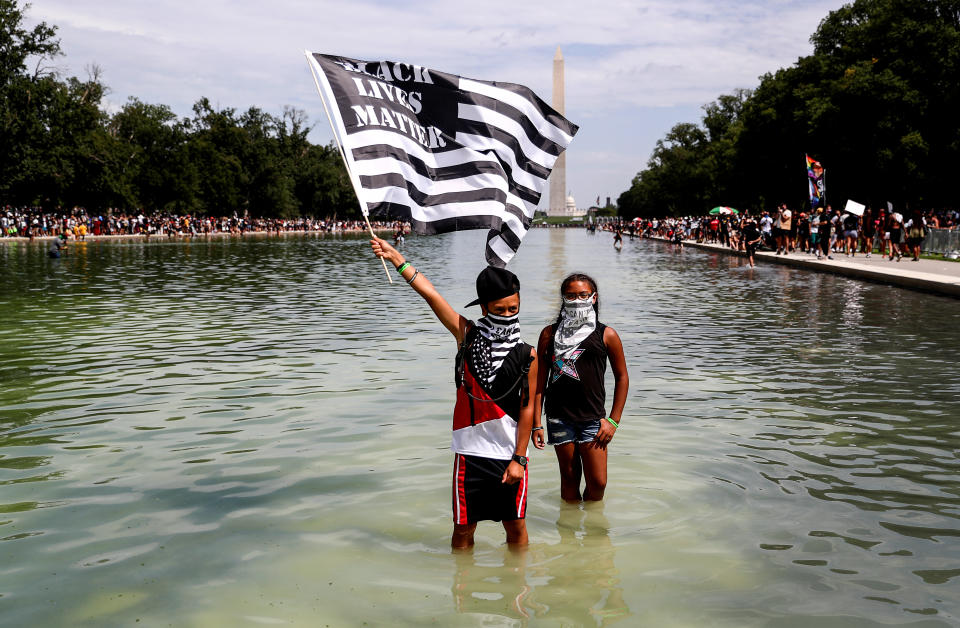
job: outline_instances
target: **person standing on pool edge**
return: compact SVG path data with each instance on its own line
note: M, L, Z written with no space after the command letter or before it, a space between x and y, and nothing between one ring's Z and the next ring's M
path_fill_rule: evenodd
M561 479L561 498L569 502L602 500L607 482L607 448L619 427L628 391L629 381L622 344L616 331L598 321L599 299L596 281L586 274L570 274L561 284L562 305L557 321L541 331L538 344L538 360L543 365L539 372L534 414L533 440L536 448L544 448L543 430L540 426L541 408L545 406L549 443L555 446ZM604 375L608 359L613 370L615 381L614 399L610 414L606 414ZM585 488L582 495L580 489L581 477L585 478Z
M476 283L478 298L466 306L480 305L483 317L474 323L455 311L422 273L411 266L399 252L382 239L371 239L374 254L393 263L401 275L428 304L440 321L456 338L458 349L455 372L457 389L453 420L452 449L455 453L453 483L453 530L451 545L455 550L473 547L477 522L483 520L502 521L508 545L516 547L528 545L525 515L527 496L527 450L533 418L537 370L536 351L519 339L519 281L513 273L503 268L487 267L478 275Z

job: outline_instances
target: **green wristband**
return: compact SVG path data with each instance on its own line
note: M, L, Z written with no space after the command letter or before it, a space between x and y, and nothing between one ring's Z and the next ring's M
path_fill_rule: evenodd
M612 418L608 417L606 417L606 420L612 424L615 428L619 428L619 427L618 423L613 420Z
M401 274L402 276L403 271L410 266L410 262L404 262L402 265L397 268L397 272Z

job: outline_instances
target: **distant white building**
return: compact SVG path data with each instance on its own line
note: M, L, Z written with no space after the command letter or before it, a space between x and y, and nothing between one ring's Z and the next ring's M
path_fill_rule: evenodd
M587 215L587 209L577 209L575 198L571 195L568 195L565 200L564 206L560 209L549 208L547 215L553 217L581 217Z

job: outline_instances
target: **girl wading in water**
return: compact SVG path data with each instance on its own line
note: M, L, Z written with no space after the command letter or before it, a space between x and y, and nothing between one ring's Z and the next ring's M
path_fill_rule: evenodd
M597 501L603 498L607 480L607 448L619 426L628 390L629 380L621 341L615 330L598 322L599 298L596 282L586 274L571 274L561 283L562 306L556 323L543 329L539 337L538 358L543 367L539 371L533 432L534 445L541 450L544 446L543 430L540 426L541 404L545 402L545 411L549 441L555 447L561 479L561 497L567 502ZM608 359L615 378L614 400L610 414L606 414L604 376ZM585 479L585 490L580 492L581 476Z
M537 361L534 349L520 340L518 314L520 302L518 278L506 269L487 267L479 275L476 282L478 298L466 306L480 305L483 317L474 322L456 312L422 273L409 264L399 252L382 239L370 240L374 254L393 263L401 275L428 304L441 323L454 335L459 349L456 361L456 402L454 410L452 448L455 454L453 473L453 513L454 527L451 544L456 550L473 547L477 522L483 520L502 521L508 545L519 546L528 544L525 516L527 493L527 450L534 414L533 398L537 380Z

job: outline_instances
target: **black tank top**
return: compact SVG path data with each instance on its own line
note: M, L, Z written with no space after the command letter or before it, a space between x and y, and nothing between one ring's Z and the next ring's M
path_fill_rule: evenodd
M553 337L555 326L551 327L551 366L548 374L545 405L547 418L558 418L574 421L586 421L600 419L606 416L604 376L607 364L607 352L603 339L605 325L598 323L593 333L584 340L571 357L558 366L556 357L553 353Z

